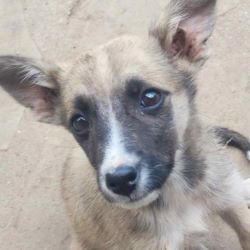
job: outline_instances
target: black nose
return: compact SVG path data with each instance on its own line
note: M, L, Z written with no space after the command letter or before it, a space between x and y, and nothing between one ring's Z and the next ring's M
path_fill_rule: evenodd
M137 171L135 168L127 166L121 166L123 167L116 168L114 172L106 174L106 182L107 186L110 190L116 194L122 195L124 196L128 196L133 192L136 187L137 179Z

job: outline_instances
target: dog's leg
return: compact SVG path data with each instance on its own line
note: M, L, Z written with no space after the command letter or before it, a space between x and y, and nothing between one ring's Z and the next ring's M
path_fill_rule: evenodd
M77 239L78 238L73 235L71 241L70 250L85 250L81 245Z
M189 248L191 247L187 248L184 249L186 250L207 250L209 249L202 244L198 245L200 246L193 247Z
M248 207L250 208L250 178L249 178L245 180L246 194L246 198Z
M78 243L74 241L71 243L70 250L83 250L78 244Z
M242 245L243 250L250 250L250 211L247 206L248 205L243 205L236 208L224 211L220 213L220 215L224 221L228 224L234 229L238 236L240 241L241 247Z
M74 240L75 241L72 241L70 246L70 250L84 250L79 244L78 242Z
M198 244L200 245L189 247L185 247L185 250L207 250L209 249L202 244Z
M208 250L208 248L203 245L201 245L197 247L192 250Z

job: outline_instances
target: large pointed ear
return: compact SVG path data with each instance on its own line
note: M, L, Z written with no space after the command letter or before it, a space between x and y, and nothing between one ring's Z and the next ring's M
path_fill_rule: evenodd
M158 20L154 23L150 29L150 35L158 39L163 49L171 58L176 59L177 65L193 71L199 69L207 57L207 41L212 33L215 22L215 10L216 0L169 0L167 7Z
M57 124L61 122L60 115L60 109L59 100L60 88L58 82L59 69L57 67L33 61L33 60L21 57L11 56L0 56L0 86L1 86L22 105L32 108L37 117L37 119L44 122L55 123Z

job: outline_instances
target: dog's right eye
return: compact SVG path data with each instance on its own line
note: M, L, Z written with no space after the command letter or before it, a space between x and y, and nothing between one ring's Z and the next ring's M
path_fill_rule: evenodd
M153 89L148 89L143 92L141 98L140 103L144 110L145 109L149 109L151 110L159 108L163 103L164 101L164 97L160 91L152 88Z
M89 123L86 118L82 115L76 115L72 117L71 121L71 125L74 132L79 135L83 135L88 133L89 129Z

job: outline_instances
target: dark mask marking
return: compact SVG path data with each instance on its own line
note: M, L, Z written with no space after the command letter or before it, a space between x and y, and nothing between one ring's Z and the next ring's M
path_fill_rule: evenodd
M103 118L100 108L97 103L95 103L93 99L86 98L79 95L75 100L75 112L81 112L86 118L89 122L90 129L89 130L88 139L86 136L82 136L74 135L77 141L84 150L93 167L98 168L103 160L104 154L105 144L110 131L107 119ZM102 104L102 108L106 107Z
M138 79L132 79L127 82L126 91L124 95L124 90L118 89L113 92L114 101L113 102L113 110L118 121L119 121L124 140L124 145L127 151L137 154L141 159L138 165L141 168L146 168L149 174L148 183L146 183L147 189L149 191L156 189L161 188L172 169L174 165L174 160L176 148L176 133L173 122L172 106L170 101L168 100L165 105L158 110L153 111L148 114L144 114L141 112L141 108L139 104L139 95L141 91L151 86Z

